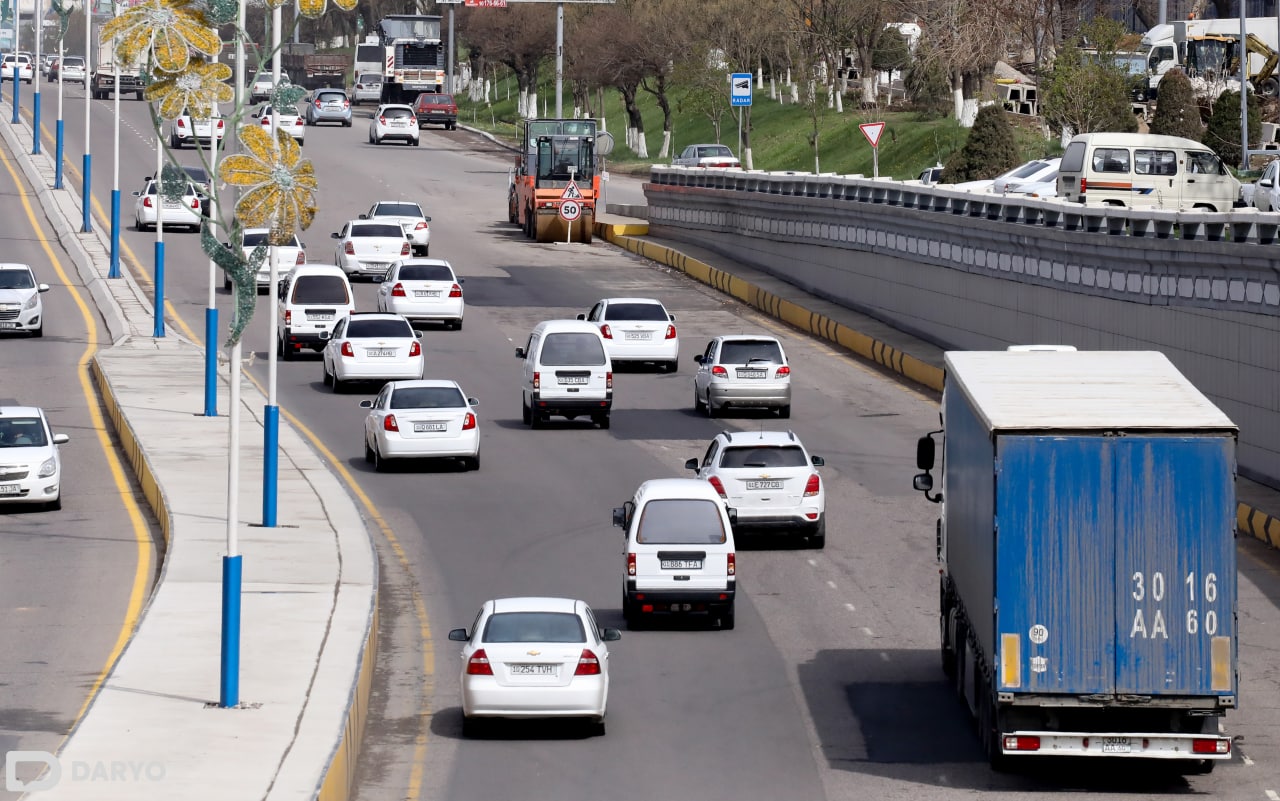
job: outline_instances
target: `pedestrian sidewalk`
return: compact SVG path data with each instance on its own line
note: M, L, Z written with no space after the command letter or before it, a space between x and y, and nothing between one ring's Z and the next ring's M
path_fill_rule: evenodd
M130 276L109 279L109 243L103 230L81 234L81 201L74 189L53 190L54 166L48 155L31 156L31 127L3 120L0 134L36 191L39 202L106 322L114 346L97 353L92 368L107 411L165 537L163 570L132 638L58 756L62 774L54 787L40 791L41 801L232 801L236 799L348 799L368 703L377 638L377 561L370 534L354 500L315 448L282 420L279 434L278 525L267 529L253 522L262 520L265 397L243 380L239 413L239 488L235 530L243 560L240 705L226 709L219 704L222 615L222 557L226 555L230 453L230 370L224 365L217 390L219 417L204 417L204 349L176 335L153 337L154 306Z
M944 348L894 328L878 319L808 293L775 274L741 264L697 243L695 236L684 240L674 235L650 236L645 207L608 204L605 214L597 216L596 234L629 251L674 268L800 330L839 345L868 360L923 387L941 392ZM1244 478L1237 479L1238 531L1280 549L1280 491Z

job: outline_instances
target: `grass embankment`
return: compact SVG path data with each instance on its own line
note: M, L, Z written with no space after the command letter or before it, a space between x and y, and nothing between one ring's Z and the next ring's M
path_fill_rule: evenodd
M863 110L847 103L843 113L825 107L825 94L818 115L818 168L825 173L873 175L873 151L857 126L863 122L886 122L879 149L879 175L901 179L915 179L923 169L945 160L964 144L968 132L952 119L924 120L914 112ZM648 157L641 160L625 143L626 116L617 90L605 91L605 125L617 142L608 160L609 168L619 171L642 171L653 163L666 163L688 144L717 142L714 126L706 115L681 108L682 92L672 92L673 140L666 159L657 158L662 145L663 115L653 95L641 91L638 101L644 118ZM810 141L814 123L809 108L770 99L768 86L753 93L751 144L755 170L814 172L815 160ZM516 84L512 77L494 85L491 104L469 102L464 92L458 95L459 121L514 142L516 127ZM1056 142L1020 130L1016 133L1026 160L1057 152ZM722 116L719 141L738 151L737 109L730 109ZM555 115L554 81L544 84L537 100L548 116ZM572 98L566 89L563 100L565 115L572 115Z

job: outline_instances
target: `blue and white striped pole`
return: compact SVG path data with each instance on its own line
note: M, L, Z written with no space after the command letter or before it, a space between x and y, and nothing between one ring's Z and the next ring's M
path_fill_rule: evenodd
M85 121L84 140L84 152L82 160L82 185L81 190L82 212L82 233L92 233L91 202L91 176L92 172L91 141L91 102L93 95L92 81L94 70L94 64L92 60L91 37L93 22L92 0L82 0L85 12L85 48L84 117ZM120 278L118 262L112 262L108 278Z
M41 63L41 48L43 36L43 9L41 0L36 1L36 12L33 22L35 44L34 48L33 81L34 86L33 97L33 155L41 155L41 82L42 74L40 69Z
M63 189L64 135L63 103L64 97L63 89L64 81L64 37L60 36L59 41L58 66L59 70L58 79L57 105L58 113L56 124L56 159L54 189Z
M20 68L15 61L13 72L13 93L12 124L16 126L19 122L20 102Z

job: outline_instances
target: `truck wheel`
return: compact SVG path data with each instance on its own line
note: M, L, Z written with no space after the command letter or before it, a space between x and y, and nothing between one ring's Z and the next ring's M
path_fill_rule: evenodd
M141 101L144 99L143 95L143 91L139 90L134 93L134 99L137 101Z
M1183 775L1206 775L1212 773L1217 763L1217 760L1180 760L1176 763L1178 772Z

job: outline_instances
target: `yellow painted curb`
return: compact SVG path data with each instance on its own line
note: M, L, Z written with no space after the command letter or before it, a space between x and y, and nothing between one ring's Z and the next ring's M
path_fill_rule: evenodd
M607 223L596 221L594 225L594 235L613 241L612 236L644 236L648 234L649 227L647 222L641 223Z
M942 392L944 370L824 316L764 290L736 276L711 266L674 249L634 237L641 235L619 230L638 226L597 224L597 232L608 241L633 253L676 269L771 316L808 333L836 344L864 358L874 362L924 387ZM1280 520L1240 502L1237 513L1238 530L1280 549Z

